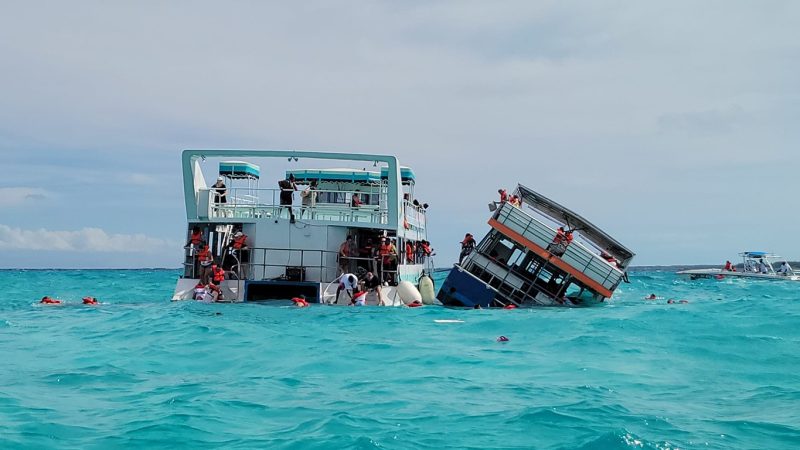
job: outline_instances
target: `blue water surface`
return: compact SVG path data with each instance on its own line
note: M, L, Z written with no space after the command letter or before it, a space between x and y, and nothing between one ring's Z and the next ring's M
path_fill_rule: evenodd
M315 306L303 309L252 304L209 304L169 301L178 273L174 271L0 271L5 296L0 303L0 448L262 448L319 449L360 448L411 449L415 448L670 449L675 448L800 449L800 283L729 280L682 281L671 272L636 272L609 303L588 309L544 308L528 310L456 310L441 308L366 308ZM65 306L41 306L37 301L45 294L66 300ZM84 294L101 298L102 306L79 305ZM651 291L664 298L654 301L642 300ZM687 304L667 304L666 298L687 299ZM457 319L464 323L435 323L440 319ZM499 335L508 336L510 342L496 342Z

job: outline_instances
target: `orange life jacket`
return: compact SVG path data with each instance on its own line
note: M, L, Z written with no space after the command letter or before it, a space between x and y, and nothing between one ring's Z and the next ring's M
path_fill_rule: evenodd
M213 281L216 282L220 282L224 281L225 277L225 271L219 267L213 270Z
M566 237L565 233L561 230L558 230L556 235L553 240L553 244L560 244L564 241Z
M207 248L203 248L205 249L200 250L197 254L198 259L201 263L204 262L210 261L212 259L210 250Z
M414 253L413 248L410 242L406 242L406 257L408 262L413 262L414 258Z
M196 233L192 232L190 240L191 244L197 245L201 243L203 239L202 236L202 231L201 233L200 231Z
M381 244L380 247L379 253L381 256L385 256L390 254L391 250L391 244Z
M246 244L246 240L247 236L243 234L239 237L235 237L233 241L233 248L236 249L242 249Z

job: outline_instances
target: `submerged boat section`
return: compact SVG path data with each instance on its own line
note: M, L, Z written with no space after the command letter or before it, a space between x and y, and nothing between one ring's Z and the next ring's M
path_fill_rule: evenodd
M493 307L547 305L583 305L602 301L612 296L614 291L626 278L626 269L634 258L634 253L579 215L521 184L515 192L520 201L519 206L506 201L492 204L493 213L488 222L491 229L470 254L452 270L439 293L438 299L445 305L464 307Z

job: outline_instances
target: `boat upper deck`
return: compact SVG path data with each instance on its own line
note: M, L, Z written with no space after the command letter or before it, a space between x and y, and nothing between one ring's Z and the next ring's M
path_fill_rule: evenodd
M219 174L228 181L237 182L225 187L225 201L220 201L218 189L206 182L201 165L209 158L285 158L283 164L306 160L355 161L359 166L368 161L371 170L348 168L320 169L299 168L285 171L285 177L295 177L298 190L293 192L291 203L295 215L308 222L327 223L348 227L390 229L412 238L425 236L426 218L425 208L413 199L415 176L410 168L400 166L396 157L384 155L271 150L186 150L183 154L184 188L187 216L190 221L226 222L232 219L242 222L255 222L261 220L289 219L286 199L281 198L282 189L275 184L275 188L259 188L260 167L248 161L220 161ZM301 198L300 193L313 181L315 186L312 198ZM271 162L269 168L275 170Z
M577 220L577 215L570 215L570 223L573 227L579 223L583 239L588 240L593 237L599 241L590 241L595 245L604 245L603 250L610 253L620 262L619 266L601 257L598 251L593 251L577 241L570 243L560 257L552 254L548 249L558 231L524 210L507 203L502 203L488 223L495 229L549 261L582 280L586 285L595 285L596 290L608 296L624 278L624 269L633 257L632 253L585 220ZM555 203L550 202L548 211L569 211L564 208L556 210Z

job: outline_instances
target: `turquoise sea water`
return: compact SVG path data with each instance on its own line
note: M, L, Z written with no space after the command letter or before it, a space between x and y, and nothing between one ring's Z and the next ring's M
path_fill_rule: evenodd
M637 272L607 305L585 309L475 310L326 307L316 305L310 308L169 302L177 271L0 271L5 294L0 306L0 448L313 448L417 448L670 449L675 448L800 449L800 283L724 280L682 281L670 272ZM36 304L46 293L68 301L66 306L49 307ZM689 300L688 305L642 300L651 291L663 297ZM97 307L79 305L82 295L96 295L104 304ZM464 323L434 323L438 319L458 319ZM509 343L496 342L499 335L508 336Z

